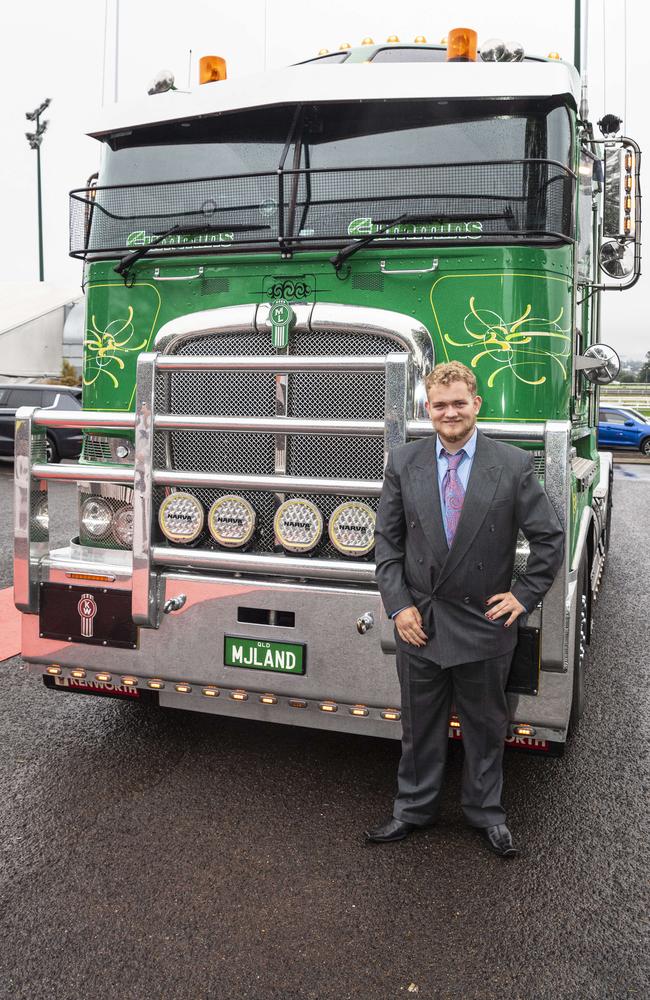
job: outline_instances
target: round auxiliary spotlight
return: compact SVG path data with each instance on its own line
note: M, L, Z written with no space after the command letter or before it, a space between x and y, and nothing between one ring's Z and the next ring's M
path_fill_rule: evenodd
M194 541L200 534L203 528L204 520L204 513L203 508L198 499L189 493L181 492L175 492L166 497L161 505L159 512L159 524L164 535L171 541L181 543L189 543Z
M246 545L250 540L255 530L256 518L255 512L249 502L242 497L227 495L219 498L213 503L208 514L208 526L213 539L224 547L235 548Z
M353 501L340 504L334 511L330 518L328 528L329 537L334 547L341 553L351 556L363 556L369 553L374 545L374 535L376 516L374 512L367 504Z
M322 536L323 526L323 519L319 510L311 501L303 499L290 499L281 504L276 513L274 521L274 529L276 537L286 550L296 552L306 552L312 550L317 544Z

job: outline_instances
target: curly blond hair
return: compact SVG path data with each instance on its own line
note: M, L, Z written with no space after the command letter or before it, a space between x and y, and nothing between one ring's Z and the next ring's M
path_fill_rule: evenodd
M430 389L434 386L441 385L447 386L456 381L460 381L464 382L472 395L477 396L477 384L476 379L472 371L466 366L460 362L456 361L438 364L433 369L424 379L424 384L428 395Z

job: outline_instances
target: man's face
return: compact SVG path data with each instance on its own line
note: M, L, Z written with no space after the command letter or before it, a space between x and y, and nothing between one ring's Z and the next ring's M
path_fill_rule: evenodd
M435 430L442 440L450 443L465 442L471 436L482 401L481 396L473 396L465 382L457 380L447 385L434 385L429 389L426 407Z

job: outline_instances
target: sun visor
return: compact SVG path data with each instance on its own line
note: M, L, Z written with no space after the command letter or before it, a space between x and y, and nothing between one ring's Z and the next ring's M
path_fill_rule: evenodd
M204 86L190 92L174 91L152 95L131 103L126 102L104 107L86 131L88 135L99 139L148 125L214 115L240 110L299 103L406 99L505 98L540 98L562 95L575 109L579 101L580 82L576 70L566 62L541 62L525 63L441 63L404 65L374 64L301 65L232 80L224 80L216 86Z

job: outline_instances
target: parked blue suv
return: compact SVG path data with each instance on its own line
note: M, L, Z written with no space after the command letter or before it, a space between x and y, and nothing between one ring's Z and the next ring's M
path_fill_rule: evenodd
M601 405L599 413L598 434L598 447L612 449L632 448L637 449L650 458L650 421L637 411L628 407L608 406Z

